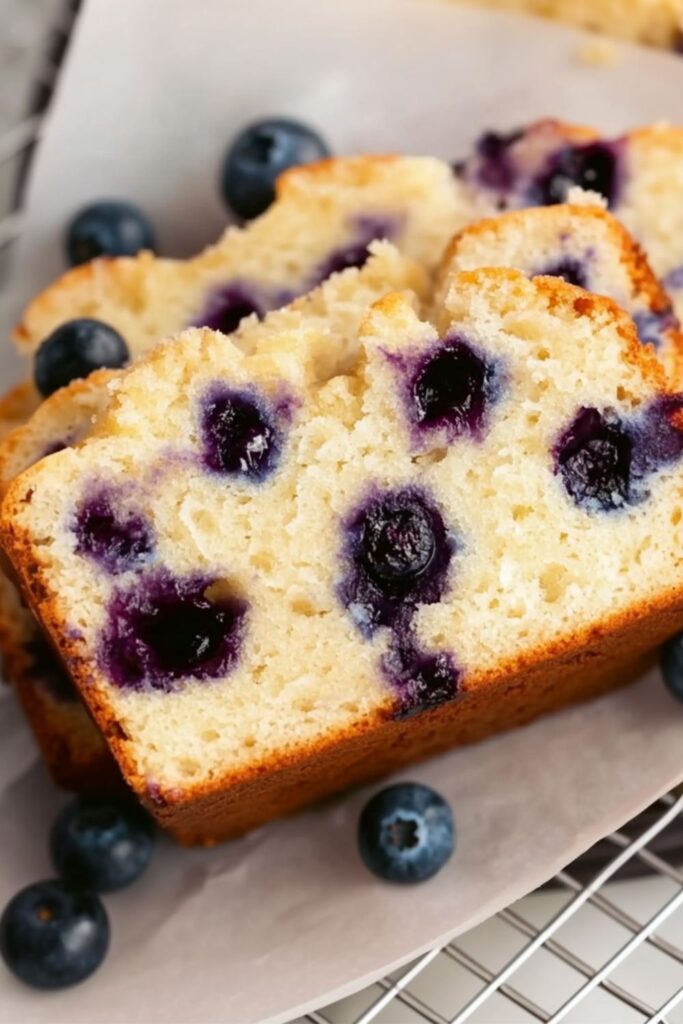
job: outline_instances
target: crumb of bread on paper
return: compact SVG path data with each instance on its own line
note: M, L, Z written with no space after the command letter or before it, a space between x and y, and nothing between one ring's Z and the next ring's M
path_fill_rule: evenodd
M577 46L576 55L580 63L592 67L607 67L614 66L619 59L620 51L616 44L609 39L593 38L582 42Z
M593 207L605 210L608 210L608 203L605 197L599 193L594 191L585 189L580 186L572 186L568 191L566 200L568 204L576 206Z

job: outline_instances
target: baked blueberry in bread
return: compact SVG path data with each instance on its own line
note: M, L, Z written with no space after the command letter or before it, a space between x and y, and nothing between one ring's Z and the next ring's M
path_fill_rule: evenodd
M654 645L683 627L681 406L651 348L641 345L632 321L616 304L558 279L500 268L457 273L428 317L407 291L380 299L365 317L368 294L356 286L362 274L344 275L349 291L309 317L305 302L231 337L198 328L155 350L116 378L109 403L85 442L50 456L14 481L2 507L2 540L33 607L64 660L132 786L164 825L186 842L210 842L241 832L353 782L371 778L458 742L473 740L624 682ZM108 527L93 546L87 525L94 510L107 509Z

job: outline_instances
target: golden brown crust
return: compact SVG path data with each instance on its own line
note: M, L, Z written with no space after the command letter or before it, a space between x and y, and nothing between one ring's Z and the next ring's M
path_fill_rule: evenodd
M39 406L42 400L35 386L31 380L25 380L6 393L0 400L0 442L12 431L26 422Z
M102 796L124 792L127 788L116 763L105 742L80 701L67 702L56 699L47 691L41 682L24 677L15 691L35 738L53 782L60 787L80 794Z
M54 696L34 672L34 660L29 647L38 637L38 624L23 603L15 586L0 568L0 655L3 677L14 689L54 782L61 787L80 793L104 794L120 791L124 784L115 761L80 700L63 701ZM80 380L52 396L44 403L31 381L23 382L0 399L0 497L16 474L36 461L36 446L42 438L50 437L49 423L73 419L68 413L73 401L83 402L95 389L102 390L111 375L110 371L101 371L87 380Z
M292 168L282 173L276 181L276 198L281 199L319 179L331 178L333 174L336 181L341 173L345 181L361 186L365 185L384 172L388 166L396 162L400 158L395 154L368 154L351 157L330 157Z
M107 400L107 384L116 377L118 371L100 370L94 372L86 378L75 380L38 404L33 412L4 436L0 429L0 501L14 478L32 465L56 443L70 444L82 439L83 428L89 426L93 417ZM70 437L63 435L75 430L75 436Z

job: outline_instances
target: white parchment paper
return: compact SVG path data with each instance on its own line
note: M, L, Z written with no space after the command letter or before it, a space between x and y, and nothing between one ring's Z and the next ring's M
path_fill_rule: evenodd
M218 0L88 0L32 175L25 228L15 264L12 288L0 308L2 327L7 329L24 301L63 269L61 234L69 213L89 198L119 194L137 200L155 220L162 253L184 255L213 239L226 222L215 184L220 155L236 128L254 116L276 113L298 115L319 126L338 152L396 149L458 157L483 127L510 127L532 117L552 114L598 124L609 131L682 114L683 60L623 46L615 66L590 69L575 58L581 34L526 19L494 15L427 0L249 0L248 4ZM348 993L428 948L469 927L547 879L568 861L683 778L683 716L654 673L634 687L471 748L455 751L406 774L437 787L453 803L458 829L457 853L440 877L408 891L380 884L362 868L355 849L355 820L368 792L359 791L212 851L181 851L165 840L150 873L132 890L107 898L114 938L109 959L95 977L73 991L45 996L27 990L0 971L0 1024L246 1024L283 1020ZM47 781L10 695L0 700L0 904L22 885L49 874L45 835L61 799ZM16 360L4 349L0 353L3 384L19 373Z

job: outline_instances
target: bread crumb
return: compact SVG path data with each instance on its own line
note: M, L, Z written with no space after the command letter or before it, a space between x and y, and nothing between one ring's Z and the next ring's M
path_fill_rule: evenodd
M577 56L580 63L590 66L597 67L605 67L612 66L617 62L619 55L619 51L617 45L609 39L595 38L580 43L577 52Z
M606 198L600 193L582 188L581 186L576 185L567 190L566 201L569 205L596 207L605 210L608 208L608 203Z

